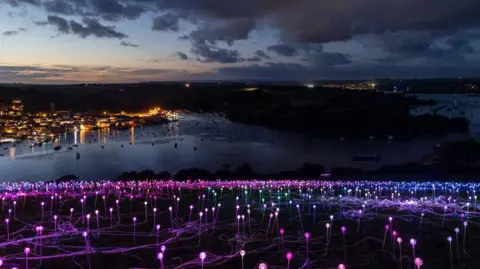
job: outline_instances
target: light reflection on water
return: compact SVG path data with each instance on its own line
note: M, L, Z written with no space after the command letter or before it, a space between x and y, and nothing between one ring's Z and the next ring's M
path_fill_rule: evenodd
M24 144L20 144L15 148L8 149L8 157L0 157L0 180L51 180L69 174L76 175L85 180L114 179L122 172L128 171L150 169L157 171L167 170L174 172L183 168L200 167L214 171L227 163L233 168L247 162L257 172L271 172L289 169L295 169L306 162L322 164L328 168L342 166L357 167L365 169L374 169L384 165L399 164L417 160L431 152L435 145L449 139L463 139L468 136L454 135L444 138L426 138L405 142L380 140L355 142L309 138L298 134L272 130L266 128L232 123L219 117L208 115L189 114L181 116L180 121L159 126L121 130L100 130L80 131L76 134L70 134L55 143L45 144L41 147L31 148ZM383 161L375 163L351 163L354 155L380 155ZM52 149L58 144L63 148L57 153ZM69 150L76 141L80 145ZM76 159L75 152L80 153L80 159Z

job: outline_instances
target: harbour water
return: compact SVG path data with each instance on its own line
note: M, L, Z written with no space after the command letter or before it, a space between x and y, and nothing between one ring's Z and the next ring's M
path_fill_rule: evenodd
M330 140L306 137L299 134L268 129L263 127L232 123L219 116L208 114L181 114L178 122L155 126L118 131L108 130L82 131L60 137L59 141L32 148L26 143L19 144L15 147L1 145L0 152L0 180L21 181L50 180L66 175L74 175L86 180L114 179L123 172L150 169L157 172L165 170L175 172L184 168L199 167L214 171L227 163L233 168L244 163L249 163L256 172L272 172L297 168L306 162L321 164L328 168L343 166L373 169L386 165L400 164L420 160L423 156L428 155L437 144L450 140L464 139L477 134L480 129L480 105L473 101L467 102L469 96L463 96L456 104L456 111L438 108L436 112L449 113L458 113L472 120L472 133L468 135L451 135L447 137L423 138L410 141L400 141L372 140L352 141ZM380 162L352 163L352 157L359 155L374 155L381 156ZM430 113L431 108L421 108L411 113ZM449 104L454 101L451 96L444 101ZM57 152L53 148L59 145L63 148Z

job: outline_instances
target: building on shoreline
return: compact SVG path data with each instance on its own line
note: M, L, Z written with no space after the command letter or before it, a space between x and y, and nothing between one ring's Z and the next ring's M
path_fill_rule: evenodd
M118 113L110 113L106 111L99 113L72 113L69 110L57 111L51 106L50 113L39 112L33 113L25 113L22 100L18 99L14 99L9 107L0 106L0 137L17 140L30 139L41 142L52 138L58 135L73 131L75 129L85 130L92 129L102 129L106 128L119 129L129 128L134 126L159 124L177 120L179 115L175 112L164 110L158 107L151 109L144 113L128 113L124 112Z

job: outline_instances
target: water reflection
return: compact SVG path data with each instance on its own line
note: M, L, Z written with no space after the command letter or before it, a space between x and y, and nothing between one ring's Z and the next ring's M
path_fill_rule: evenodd
M80 144L83 144L81 145L85 144L85 137L87 132L85 130L81 130L80 133Z
M135 128L132 126L130 129L130 143L133 144L135 143Z
M11 160L14 160L16 155L15 152L16 154L16 147L10 147L9 150L9 156Z
M54 143L45 143L41 150L37 149L33 154L26 143L17 143L18 151L13 148L9 151L10 158L0 158L0 180L49 180L70 174L89 180L104 179L115 179L121 172L148 169L159 171L166 170L174 172L182 168L199 167L214 171L224 164L229 164L233 169L244 163L249 163L255 171L266 173L286 169L295 169L306 162L322 164L328 168L343 166L357 167L364 169L374 169L384 165L399 164L418 160L426 154L430 153L435 145L443 142L445 138L421 139L407 142L374 140L351 142L345 141L308 138L299 134L270 130L264 127L235 124L214 115L182 115L180 121L164 125L133 128L120 131L102 130L83 130L76 134L69 134L66 139L63 135ZM352 157L358 155L371 155L375 153L381 157L382 161L374 164L352 163ZM74 152L66 149L75 142L80 143ZM57 152L53 149L56 144L60 144L63 148ZM76 151L81 155L81 159L76 159ZM102 143L106 144L105 148L99 147Z

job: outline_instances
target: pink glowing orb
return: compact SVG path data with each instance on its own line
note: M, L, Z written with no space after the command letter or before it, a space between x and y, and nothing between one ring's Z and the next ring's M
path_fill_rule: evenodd
M267 269L268 268L267 264L263 263L261 263L258 268L259 269Z
M242 257L245 256L246 253L245 250L241 250L240 253L240 254Z
M87 232L83 232L82 235L83 237L87 237Z
M165 252L166 248L165 244L164 246L163 244L160 249L161 249L162 252Z
M157 224L156 227L157 231L158 230L160 229L160 225Z
M163 260L164 254L163 256L163 252L162 254L161 252L157 254L157 258L160 260Z
M24 252L27 256L30 251L30 249L31 248L27 247L24 249Z
M346 269L346 266L343 264L339 264L338 267L338 269Z
M454 231L455 233L459 233L460 229L459 231L459 228L455 228Z
M284 231L283 227L281 230L280 228L280 234L283 235L285 231Z
M3 260L0 260L0 266L4 265L3 264Z
M293 257L293 254L291 252L287 252L289 253L286 253L286 259L290 261Z
M385 230L389 230L389 225L385 225Z
M132 218L133 222L136 222L138 220L136 219L138 218L134 217Z
M450 237L447 237L447 240L450 242L452 242L452 237L448 236Z
M415 239L410 239L410 244L413 246L415 246L417 242L416 241Z
M395 238L397 236L397 232L395 231L392 232L392 233Z
M310 238L310 233L306 232L304 235L307 240Z
M399 237L398 236L397 241L400 245L402 243L402 239L403 238Z
M345 233L346 232L346 228L347 227L343 226L341 228L342 233Z
M389 217L389 218L390 223L393 219L392 217Z
M202 261L202 263L204 259L205 260L207 255L206 254L205 252L201 252L199 255L199 257Z
M328 230L330 228L330 224L329 223L325 223L327 224L325 225Z
M414 261L417 266L420 267L423 265L423 260L420 258L415 258L415 260Z

